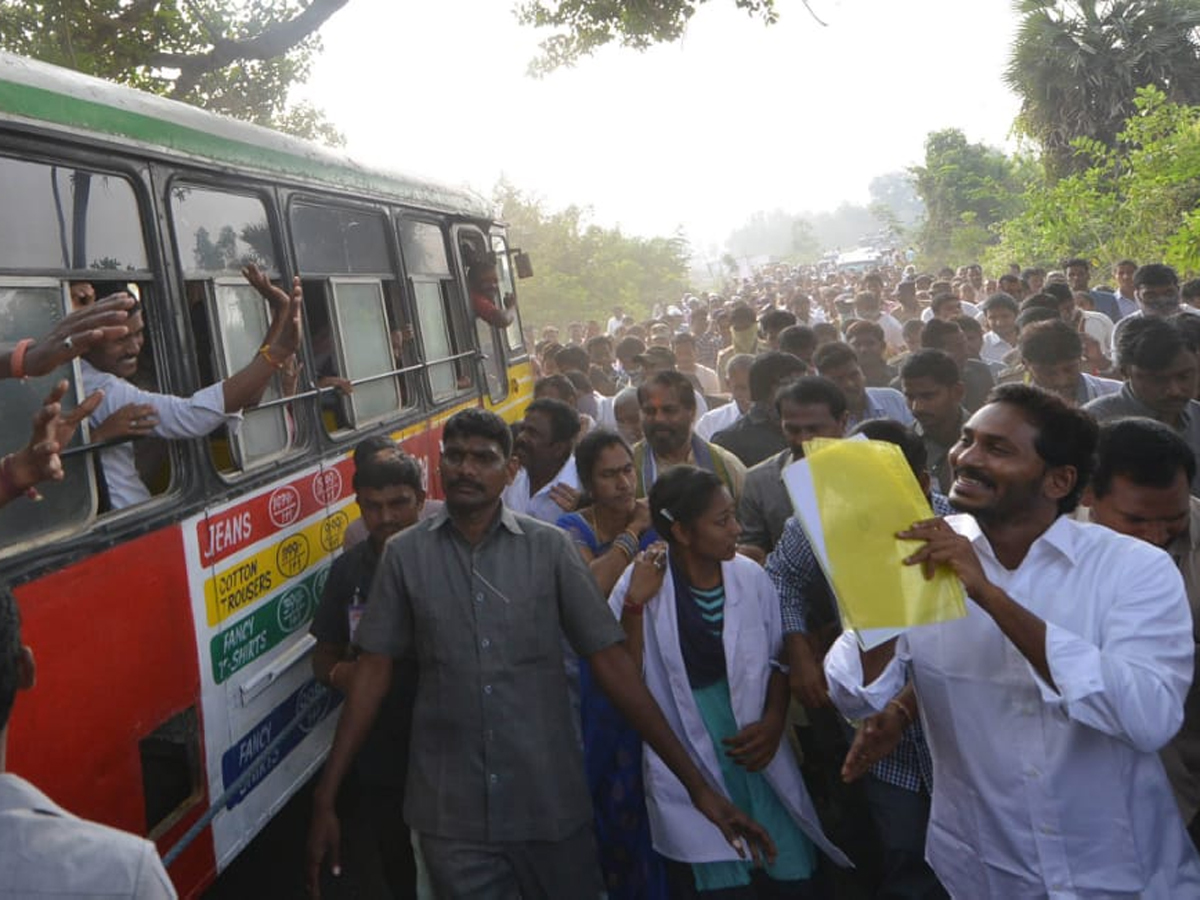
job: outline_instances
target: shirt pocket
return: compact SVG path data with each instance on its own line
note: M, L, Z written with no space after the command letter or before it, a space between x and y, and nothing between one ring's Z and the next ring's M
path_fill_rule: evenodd
M502 638L506 655L514 665L525 665L544 661L556 646L559 634L556 593L551 585L533 585L529 591L510 593L504 607L504 629Z

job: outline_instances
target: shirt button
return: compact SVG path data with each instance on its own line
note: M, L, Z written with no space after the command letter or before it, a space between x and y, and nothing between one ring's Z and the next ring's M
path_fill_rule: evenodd
M478 603L482 603L484 598L483 593L482 592L475 594L475 601Z
M490 645L490 640L484 637L481 641L481 648L487 649Z
M1036 778L1040 776L1040 771L1036 768L1031 766L1027 767L1024 774L1028 777L1032 778Z
M494 773L489 776L489 780L492 785L498 783L498 776Z
M484 693L491 696L492 690L492 686L489 684L484 686Z

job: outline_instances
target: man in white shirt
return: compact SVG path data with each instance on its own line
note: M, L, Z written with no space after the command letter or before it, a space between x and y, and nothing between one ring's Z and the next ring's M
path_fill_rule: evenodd
M104 399L89 418L94 442L151 436L172 439L203 437L225 424L236 429L244 407L256 404L272 379L294 355L300 342L302 298L299 279L295 278L291 295L272 285L267 277L252 265L243 270L243 274L271 306L272 319L260 350L247 365L223 381L208 386L185 398L142 390L127 380L136 373L139 355L144 343L144 318L136 306L127 318L128 334L97 345L82 358L81 368L85 393L104 390ZM137 473L132 442L127 440L100 452L100 461L111 509L118 509L150 499L150 492Z
M576 437L580 429L579 413L568 404L556 399L542 398L532 402L527 409L514 442L514 454L522 466L503 493L503 504L512 511L554 524L564 511L573 511L580 487L573 454Z
M706 441L710 441L716 433L730 427L749 410L751 403L749 384L749 372L755 357L749 354L737 354L727 360L725 376L731 398L729 402L706 412L695 423L694 432Z
M30 649L21 644L19 615L14 597L6 586L0 585L0 900L22 900L34 897L103 897L154 900L177 897L153 843L142 838L70 815L27 781L5 770L8 721L18 690L33 688L36 668Z
M915 629L862 654L852 633L842 635L825 660L831 696L843 713L856 719L882 710L912 677L933 762L933 798L926 857L951 896L980 900L1034 897L1175 898L1200 896L1200 858L1189 840L1157 752L1179 729L1193 665L1191 617L1182 579L1168 555L1143 542L1070 518L1090 475L1097 439L1096 422L1041 389L1011 383L997 388L992 401L969 418L951 455L954 477L949 500L962 514L917 523L897 537L924 542L905 562L926 569L947 565L962 581L969 599L965 618Z
M1016 322L1019 311L1018 302L1008 294L993 294L981 305L989 330L985 335L980 355L985 362L1005 364L1006 358L1016 349L1019 332Z

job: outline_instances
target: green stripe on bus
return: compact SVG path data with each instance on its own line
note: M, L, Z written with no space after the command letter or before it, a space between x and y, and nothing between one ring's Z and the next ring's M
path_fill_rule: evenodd
M78 129L90 130L117 137L125 137L147 144L259 172L309 179L333 186L393 194L422 206L437 208L461 208L467 195L440 190L437 186L412 182L323 160L319 161L267 147L220 136L160 118L70 96L43 88L0 80L0 111ZM223 118L213 115L214 125L225 123Z

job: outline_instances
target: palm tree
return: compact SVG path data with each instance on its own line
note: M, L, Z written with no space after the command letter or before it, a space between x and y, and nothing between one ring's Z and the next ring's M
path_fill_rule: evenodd
M1071 141L1084 136L1112 147L1134 109L1135 89L1147 85L1158 85L1173 102L1200 103L1200 0L1076 0L1062 3L1051 0L1017 0L1016 6L1023 18L1012 48L1004 80L1023 100L1016 128L1041 143L1050 175L1062 175L1075 169Z

